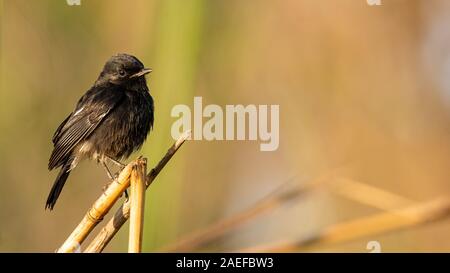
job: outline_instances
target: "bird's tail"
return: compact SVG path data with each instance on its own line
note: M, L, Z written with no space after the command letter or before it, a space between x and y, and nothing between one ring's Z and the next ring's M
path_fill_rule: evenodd
M53 209L56 202L69 175L71 170L72 170L71 165L74 159L71 156L63 165L51 189L47 199L45 208L47 209L47 208L51 210Z

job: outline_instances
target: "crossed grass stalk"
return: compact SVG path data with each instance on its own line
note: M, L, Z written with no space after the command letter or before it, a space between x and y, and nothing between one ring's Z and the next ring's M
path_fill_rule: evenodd
M222 219L205 227L188 234L160 250L164 252L185 252L200 251L209 244L261 216L282 207L288 203L302 201L304 197L309 196L319 191L327 191L361 204L370 206L381 210L381 212L371 215L322 228L306 238L301 238L245 247L231 251L240 252L284 252L313 251L321 247L339 243L351 241L356 239L415 227L446 219L450 216L450 198L446 196L439 197L431 201L417 202L391 192L353 180L339 174L341 167L326 173L313 180L305 186L296 185L287 190L280 188L267 196L252 206L227 218ZM171 147L157 165L146 175L146 160L140 157L126 166L119 175L118 179L111 183L86 214L83 219L57 252L81 252L81 245L89 234L108 212L126 189L131 185L131 194L130 199L123 203L113 216L85 249L85 253L97 253L103 250L127 220L131 217L129 239L129 252L140 252L142 243L143 210L145 199L145 191L181 146L190 137L190 131L183 134Z
M132 253L137 252L141 252L143 225L143 217L145 201L145 191L182 145L190 136L190 131L185 131L179 138L168 150L166 154L152 170L147 174L146 172L147 160L141 157L127 165L120 173L117 179L110 183L103 193L94 203L77 226L63 244L57 251L58 253L77 252L81 252L81 245L94 228L102 221L104 217L114 205L126 189L131 185L131 194L129 199L123 203L113 216L99 232L83 252L102 252L111 240L127 220L131 218L130 226L128 251Z
M339 173L346 168L341 167L329 171L310 181L306 186L296 184L289 189L278 189L248 208L186 235L160 250L166 252L182 252L205 251L210 244L240 229L239 228L261 216L282 208L289 203L303 201L307 198L319 192L328 192L350 200L360 204L376 208L382 211L375 214L334 224L318 229L307 237L286 240L238 248L224 251L231 252L249 252L253 253L270 252L302 252L315 251L321 248L352 241L357 239L409 229L444 220L450 218L450 198L446 194L430 201L418 202L388 191L351 179Z

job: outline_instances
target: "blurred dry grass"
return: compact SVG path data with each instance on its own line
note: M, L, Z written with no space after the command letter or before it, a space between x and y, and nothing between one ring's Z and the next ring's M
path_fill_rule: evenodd
M136 55L154 70L148 81L156 102L156 119L155 128L142 152L152 166L170 143L171 109L176 103L192 104L193 95L202 96L205 104L280 104L280 148L275 152L260 152L256 142L192 142L171 164L171 171L162 174L148 197L144 251L156 250L175 242L184 236L249 207L278 187L289 177L296 176L301 184L343 165L348 166L341 176L419 202L429 201L449 193L450 131L450 85L448 81L450 40L447 34L450 6L445 0L385 0L380 8L368 6L364 0L322 1L309 0L274 2L269 0L241 1L82 1L81 7L69 7L62 1L1 0L1 30L0 155L0 204L0 218L9 220L0 222L0 251L52 251L67 235L103 187L95 182L104 179L103 171L92 163L84 163L73 173L54 212L43 211L45 197L55 176L46 169L53 131L78 98L93 82L106 59L116 52L128 52ZM257 218L210 245L206 249L219 251L307 237L326 226L370 215L378 209L323 192ZM379 240L384 251L450 251L450 239L446 234L450 225L448 220L415 228L334 245L323 249L327 251L365 251L366 241ZM121 232L108 251L126 250L126 232ZM25 173L16 171L25 164L28 169Z

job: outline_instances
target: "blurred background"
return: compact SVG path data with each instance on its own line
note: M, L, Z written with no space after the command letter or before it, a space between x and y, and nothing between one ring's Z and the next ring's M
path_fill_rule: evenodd
M135 55L154 70L147 79L156 108L155 126L142 150L129 159L142 155L149 158L149 168L156 164L173 142L169 130L176 119L169 116L172 106L179 104L193 105L193 96L203 96L203 104L280 104L280 144L277 151L261 152L257 141L190 141L183 146L152 185L147 196L144 241L144 251L161 251L196 231L248 209L275 192L313 184L317 178L333 174L326 182L331 186L276 205L192 251L235 251L262 245L311 238L333 226L407 207L446 198L450 192L450 2L445 0L381 0L381 6L369 6L366 0L217 1L81 0L80 6L69 6L65 0L0 0L1 27L0 68L1 82L0 119L0 252L52 252L61 245L108 182L104 170L94 162L84 162L71 174L53 212L44 211L45 200L58 171L47 171L53 132L74 106L79 97L93 84L107 59L120 51ZM379 241L383 252L450 251L449 220L445 214L434 222L372 233L362 227L368 234L296 251L367 252L366 246L369 241ZM107 248L108 252L126 252L128 229L126 224ZM331 190L340 181L348 181L347 189Z

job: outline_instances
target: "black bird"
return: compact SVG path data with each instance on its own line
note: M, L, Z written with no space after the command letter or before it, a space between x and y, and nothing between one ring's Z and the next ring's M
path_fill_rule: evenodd
M126 158L134 151L141 147L153 125L154 117L154 104L146 83L145 75L153 70L144 67L143 63L133 56L125 54L118 54L108 60L93 87L88 90L79 100L73 112L59 125L52 139L54 146L48 165L49 170L60 167L60 171L52 187L46 202L46 208L52 210L70 173L82 159L88 158L96 160L104 166L109 177L113 181L114 177L106 164L106 160L123 168L124 166L119 160Z

